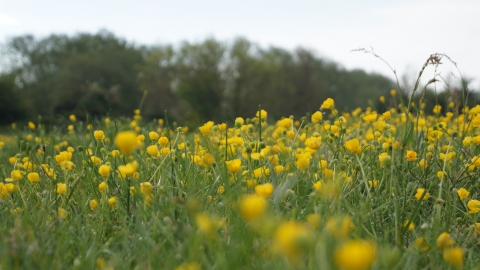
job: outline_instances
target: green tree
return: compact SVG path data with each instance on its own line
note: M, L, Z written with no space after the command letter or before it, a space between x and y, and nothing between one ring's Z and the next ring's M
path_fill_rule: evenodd
M292 52L278 47L262 48L244 38L238 38L232 43L223 43L210 38L196 43L185 42L177 46L166 45L151 47L136 47L106 31L95 34L79 34L74 36L54 35L38 40L31 36L15 37L8 43L10 70L15 82L14 87L28 106L32 115L40 114L47 120L58 119L58 115L76 114L80 119L89 114L94 116L108 114L114 116L128 115L139 106L143 93L147 93L141 108L144 118L162 118L165 110L175 121L196 125L208 120L223 121L239 116L250 117L254 115L260 103L272 119L292 115L299 117L318 109L321 103L328 97L334 98L338 109L347 110L370 105L369 99L377 100L380 95L385 95L394 86L390 79L379 75L366 73L360 70L345 70L337 64L317 57L312 51L300 48Z
M140 73L140 89L147 94L142 109L144 116L148 118L163 118L165 110L172 119L183 121L189 117L191 107L187 102L179 98L174 90L178 84L177 73L176 52L172 46L156 46L145 50L145 62L137 67Z
M120 115L129 113L137 107L141 96L138 90L138 74L134 66L143 62L143 57L139 49L105 31L102 31L94 35L88 34L81 34L71 37L64 35L52 35L38 41L31 36L25 36L14 38L9 43L10 50L14 56L15 67L12 72L16 77L19 86L26 95L34 113L43 115L46 119L52 119L57 115L75 113L82 119L86 114L104 115L108 112L114 115Z
M21 92L15 87L14 76L0 75L0 125L9 124L16 121L23 120L27 117L27 109L24 98Z
M225 87L224 81L222 78L222 66L226 49L225 45L212 39L208 39L199 44L191 44L187 42L183 43L180 49L177 53L177 79L174 90L180 99L185 100L192 108L195 114L191 115L190 120L196 121L195 116L202 122L208 120L221 120L221 105L223 98Z

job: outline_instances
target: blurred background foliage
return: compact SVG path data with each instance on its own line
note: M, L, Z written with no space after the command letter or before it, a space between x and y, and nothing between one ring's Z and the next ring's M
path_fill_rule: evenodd
M163 118L166 110L171 118L179 123L194 126L209 120L222 121L239 116L253 116L260 103L273 119L293 115L298 117L317 110L322 102L329 97L334 99L339 110L352 110L358 107L372 106L381 111L383 106L377 99L383 95L388 97L390 89L396 88L395 82L381 75L367 73L361 70L346 70L334 62L319 58L311 51L301 48L291 51L273 47L265 49L244 38L239 38L231 42L221 42L211 38L200 42L148 47L131 44L107 31L101 31L96 34L54 35L39 39L29 35L12 38L2 47L3 71L0 75L0 125L34 119L40 114L44 123L55 123L73 113L79 119L85 119L87 115L94 117L131 115L133 110L141 106L142 116L147 119ZM425 95L428 108L440 103L445 109L453 94L459 95L457 90L443 91L438 95L428 88ZM477 97L469 92L472 103ZM465 94L464 87L460 87L461 95Z

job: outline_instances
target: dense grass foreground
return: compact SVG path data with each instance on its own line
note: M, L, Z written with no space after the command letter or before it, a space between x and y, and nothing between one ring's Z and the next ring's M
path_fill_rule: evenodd
M424 104L410 105L410 114L403 105L397 110L395 90L389 99L380 99L396 108L380 114L369 108L342 114L335 110L334 100L327 99L318 111L301 119L284 118L271 124L262 109L251 119L236 118L235 122L218 124L208 122L193 133L182 127L171 128L167 120L143 124L138 109L131 121L108 119L88 123L78 122L72 114L70 126L47 133L41 123L29 123L28 127L15 127L10 136L1 136L0 231L0 268L59 269L286 269L419 269L476 268L480 258L478 213L480 209L478 176L480 164L480 106L458 110L459 102L452 101L445 116L440 114L441 108L436 106L431 117L422 111Z

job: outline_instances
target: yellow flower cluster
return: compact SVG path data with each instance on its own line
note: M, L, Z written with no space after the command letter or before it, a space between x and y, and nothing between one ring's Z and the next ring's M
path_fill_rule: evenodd
M266 110L259 109L251 118L237 117L234 122L218 123L208 121L193 130L160 120L144 125L140 110L126 123L109 118L91 123L86 134L81 134L82 121L73 115L69 117L71 128L63 129L64 135L51 134L44 136L46 131L41 123L28 122L20 139L0 142L0 156L4 161L0 185L0 201L6 210L2 215L18 215L23 207L31 207L33 214L46 201L48 225L83 227L74 222L107 222L115 229L132 222L122 233L155 223L155 235L165 236L169 244L160 252L187 260L178 262L176 269L199 269L223 248L239 247L241 256L250 256L248 267L283 268L327 267L338 269L380 269L401 268L397 263L412 261L420 263L422 268L444 268L448 265L460 269L479 257L473 253L480 229L477 221L480 205L476 184L480 171L480 106L458 110L456 105L438 104L425 111L423 105L408 104L410 111L403 105L376 111L371 107L340 113L332 98L327 98L314 113L304 118L286 117L273 122ZM392 90L388 101L384 94L379 100L383 107L397 102L397 92ZM203 252L200 256L184 255L186 242ZM400 260L398 254L422 257ZM210 264L209 267L228 268L223 265ZM188 260L202 258L200 264ZM148 234L144 230L131 235Z

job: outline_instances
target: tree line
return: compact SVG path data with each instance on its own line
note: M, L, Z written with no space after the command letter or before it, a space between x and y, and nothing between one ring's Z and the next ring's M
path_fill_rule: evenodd
M370 74L360 70L346 70L336 63L317 57L312 51L301 48L291 51L276 47L263 48L244 38L238 38L231 42L222 42L212 38L196 43L186 42L176 45L137 46L107 31L101 31L95 34L53 35L39 39L29 35L11 38L2 48L3 72L0 77L0 124L22 121L41 115L44 122L53 123L73 113L77 118L130 115L140 106L144 119L163 118L166 110L170 118L185 124L195 125L208 120L223 121L239 116L252 117L260 104L274 120L284 116L294 115L298 117L317 110L322 101L329 97L335 100L337 108L341 110L377 105L379 96L386 95L396 86L389 78L376 74ZM442 102L446 105L448 101L446 96Z

